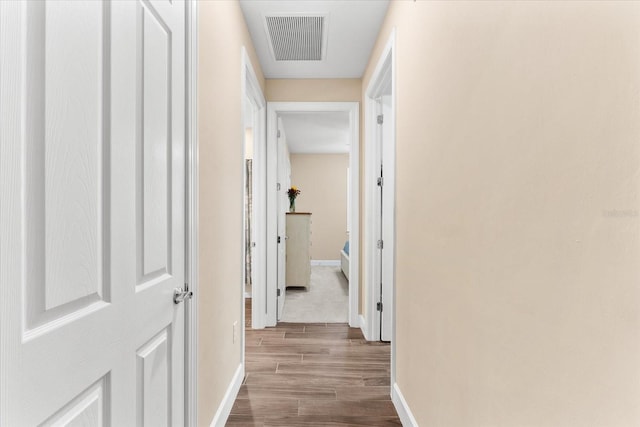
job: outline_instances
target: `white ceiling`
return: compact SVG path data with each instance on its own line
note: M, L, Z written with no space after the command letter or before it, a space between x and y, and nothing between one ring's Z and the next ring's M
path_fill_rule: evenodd
M389 4L388 0L337 0L329 1L307 0L239 0L263 71L266 78L360 78L363 74ZM265 27L265 16L300 15L325 15L327 20L326 57L320 61L276 61L270 48L269 40Z
M291 154L317 154L340 153L348 153L350 148L349 143L350 138L349 117L349 112L299 112L295 113L281 113L280 116L282 120L287 143Z

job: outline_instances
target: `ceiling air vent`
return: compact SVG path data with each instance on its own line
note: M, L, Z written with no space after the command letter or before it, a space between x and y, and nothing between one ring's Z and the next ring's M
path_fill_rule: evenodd
M327 17L322 15L289 15L285 16L265 16L265 25L272 52L276 61L319 61L324 59L324 55L326 48L326 27Z

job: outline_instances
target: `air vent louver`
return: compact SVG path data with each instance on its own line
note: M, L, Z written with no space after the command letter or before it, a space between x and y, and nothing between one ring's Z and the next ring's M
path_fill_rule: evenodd
M276 61L319 61L323 59L323 41L325 38L325 16L265 16L265 23L274 56Z

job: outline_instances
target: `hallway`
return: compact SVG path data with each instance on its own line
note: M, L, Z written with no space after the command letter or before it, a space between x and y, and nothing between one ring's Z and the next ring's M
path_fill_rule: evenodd
M347 425L354 426L386 426L401 425L389 396L390 345L364 341L360 329L350 328L345 324L306 324L280 323L277 327L260 330L251 330L250 303L247 299L246 308L247 317L246 334L246 375L226 426L250 425L255 426Z

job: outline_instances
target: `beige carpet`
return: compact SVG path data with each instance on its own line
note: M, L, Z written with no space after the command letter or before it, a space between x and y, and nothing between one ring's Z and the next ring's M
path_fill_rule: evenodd
M341 271L339 267L323 266L311 266L311 283L308 291L304 288L287 288L284 308L281 322L309 323L348 323L348 282Z

